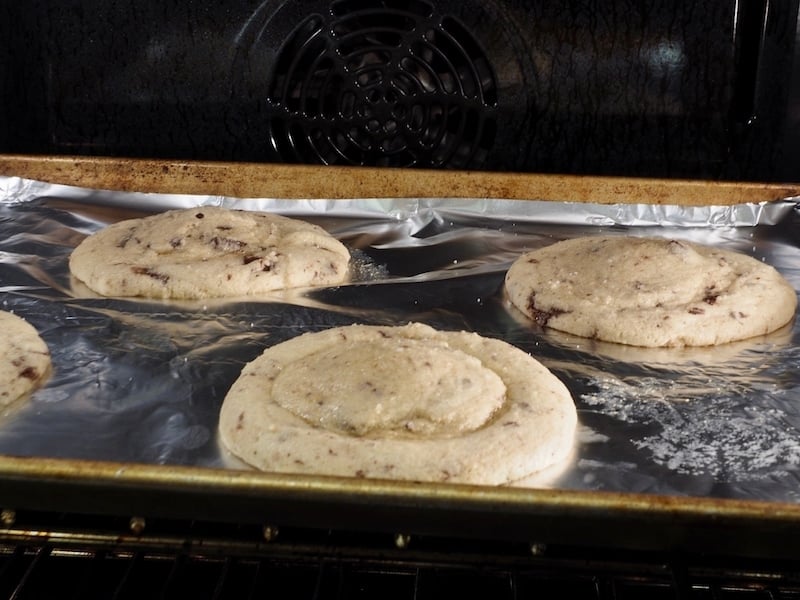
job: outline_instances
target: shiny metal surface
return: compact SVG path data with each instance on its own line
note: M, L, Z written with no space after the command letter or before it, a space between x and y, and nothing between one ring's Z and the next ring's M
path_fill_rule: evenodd
M46 386L6 415L0 424L0 503L7 507L113 510L136 516L150 512L207 515L224 506L225 518L246 517L279 527L285 522L378 527L398 533L448 530L478 514L483 535L578 542L591 527L597 543L614 537L621 526L638 525L624 534L629 546L718 542L729 526L758 530L754 552L775 532L799 526L798 479L800 471L800 384L797 323L763 338L709 349L644 350L578 339L538 328L516 314L501 293L504 271L520 252L566 237L595 233L669 236L741 250L773 264L800 290L800 255L792 200L743 209L757 220L749 224L718 222L718 212L705 208L706 225L699 224L697 208L666 207L671 226L636 224L637 205L616 207L617 221L587 206L549 203L546 213L537 213L538 204L443 201L432 204L412 199L338 202L122 194L29 184L27 198L17 194L0 200L0 308L22 315L37 327L53 351L54 371ZM484 488L283 476L248 471L218 447L215 431L219 404L243 365L268 346L303 332L352 322L403 323L415 319L443 329L466 329L502 338L535 355L567 383L579 409L580 428L573 459L561 472L545 474L513 488ZM254 298L190 302L100 298L70 278L66 262L71 250L86 235L111 221L173 206L211 203L292 213L321 224L346 243L355 254L354 282L343 287Z

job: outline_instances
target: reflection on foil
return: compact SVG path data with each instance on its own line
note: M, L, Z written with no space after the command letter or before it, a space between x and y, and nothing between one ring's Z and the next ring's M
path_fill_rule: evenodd
M655 378L638 378L630 382L607 378L597 383L598 391L582 395L583 402L593 409L624 422L655 426L657 430L632 441L633 446L650 454L654 462L682 475L710 475L719 481L741 481L773 478L779 472L785 475L800 464L800 439L797 435L798 417L779 408L784 392L776 388L762 390L757 399L751 396L752 388L718 379L693 386L684 381L670 382Z
M765 337L707 349L642 349L598 342L543 329L516 313L504 297L503 282L508 265L523 252L569 237L588 234L669 236L745 252L775 266L800 290L800 248L785 203L704 214L705 227L691 211L655 215L653 207L610 207L605 215L577 211L570 203L421 200L309 201L248 201L86 191L0 178L0 271L0 309L14 311L34 325L52 350L54 372L44 387L0 421L0 454L76 458L247 469L220 447L215 430L220 403L243 366L269 346L303 333L352 323L399 324L417 320L442 329L464 329L503 339L531 353L567 383L578 407L580 424L573 458L558 469L523 480L515 485L790 501L800 501L800 419L799 324L795 323ZM343 241L353 253L352 282L338 287L280 292L257 298L227 298L202 301L159 301L100 297L69 276L68 254L85 236L111 222L167 208L186 206L188 202L221 204L291 214L319 224ZM733 227L743 212L759 220L755 226ZM664 216L665 223L650 225L650 218Z

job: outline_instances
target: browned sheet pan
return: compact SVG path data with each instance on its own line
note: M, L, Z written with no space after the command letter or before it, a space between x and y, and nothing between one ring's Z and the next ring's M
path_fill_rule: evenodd
M248 198L481 198L588 202L606 204L635 203L687 205L724 205L765 202L800 196L800 184L685 180L479 172L466 172L358 167L324 167L297 165L203 162L59 156L0 155L0 174L69 185L100 189L183 194L215 195Z
M74 289L64 268L69 249L90 231L129 214L156 209L139 196L116 205L106 194L93 192L87 203L53 195L1 207L22 234L1 246L0 294L5 307L19 310L66 348L54 353L62 371L55 382L0 430L0 507L187 517L447 535L470 535L538 542L672 549L726 549L731 536L746 536L745 554L795 553L798 542L773 544L775 535L800 529L797 476L800 471L800 388L796 324L766 339L716 352L642 352L584 341L537 330L509 313L499 289L505 267L523 249L588 230L667 234L725 245L776 262L797 288L800 283L800 255L793 217L794 186L455 174L412 173L246 165L184 164L98 159L0 157L0 174L56 183L135 192L228 194L227 187L248 198L341 198L337 210L354 211L347 198L385 198L387 176L396 198L418 198L419 181L437 181L431 189L465 193L465 201L480 191L499 202L521 198L559 205L563 200L630 206L647 199L709 210L688 213L691 220L746 201L757 225L669 226L610 224L608 213L589 225L553 223L522 211L512 221L486 212L486 203L458 202L436 206L423 218L414 210L386 215L335 216L330 207L305 215L331 229L357 251L361 279L341 289L260 301L182 305L95 298ZM491 488L286 476L251 472L223 458L213 441L213 424L220 397L243 363L266 345L304 330L355 321L399 322L411 319L500 336L533 353L569 382L582 416L577 456L566 472L532 483L533 489ZM150 396L154 389L132 383L143 366L158 374L157 361L170 363L162 374L194 389L181 400L196 407L192 411ZM85 343L111 343L113 369L103 370L100 349ZM115 408L114 397L136 398L136 410ZM777 218L761 221L764 202L781 209ZM146 351L153 362L130 359ZM672 219L680 218L684 210L667 210ZM76 381L65 381L64 371L75 373ZM242 173L258 175L242 184ZM491 188L504 180L512 187Z

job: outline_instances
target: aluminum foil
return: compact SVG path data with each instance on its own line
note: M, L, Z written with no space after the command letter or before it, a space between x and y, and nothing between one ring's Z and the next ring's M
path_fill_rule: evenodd
M54 369L45 386L0 418L0 454L246 469L221 448L216 437L217 415L224 396L244 365L271 345L305 332L353 323L401 324L416 320L443 329L464 329L503 339L534 355L569 386L578 408L580 425L572 460L562 468L519 483L529 486L800 502L800 325L794 322L769 336L708 349L641 349L583 339L540 328L520 315L503 296L504 272L520 253L569 237L592 234L649 235L677 238L741 251L773 265L800 290L800 234L796 201L713 207L630 205L607 206L565 202L439 199L280 200L106 192L0 177L0 309L12 311L34 324L51 349ZM278 212L318 223L344 242L354 255L353 282L336 288L275 293L267 297L194 301L161 301L99 297L69 276L69 252L87 235L112 222L165 209L210 204Z

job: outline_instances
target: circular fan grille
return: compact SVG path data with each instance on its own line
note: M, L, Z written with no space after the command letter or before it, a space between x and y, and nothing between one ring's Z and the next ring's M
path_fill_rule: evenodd
M439 14L430 3L405 0L374 2L363 0L342 0L331 3L329 13L308 15L279 48L269 83L268 100L271 107L269 134L271 144L283 160L337 164L471 168L482 166L495 141L497 92L496 76L479 43L455 17Z

